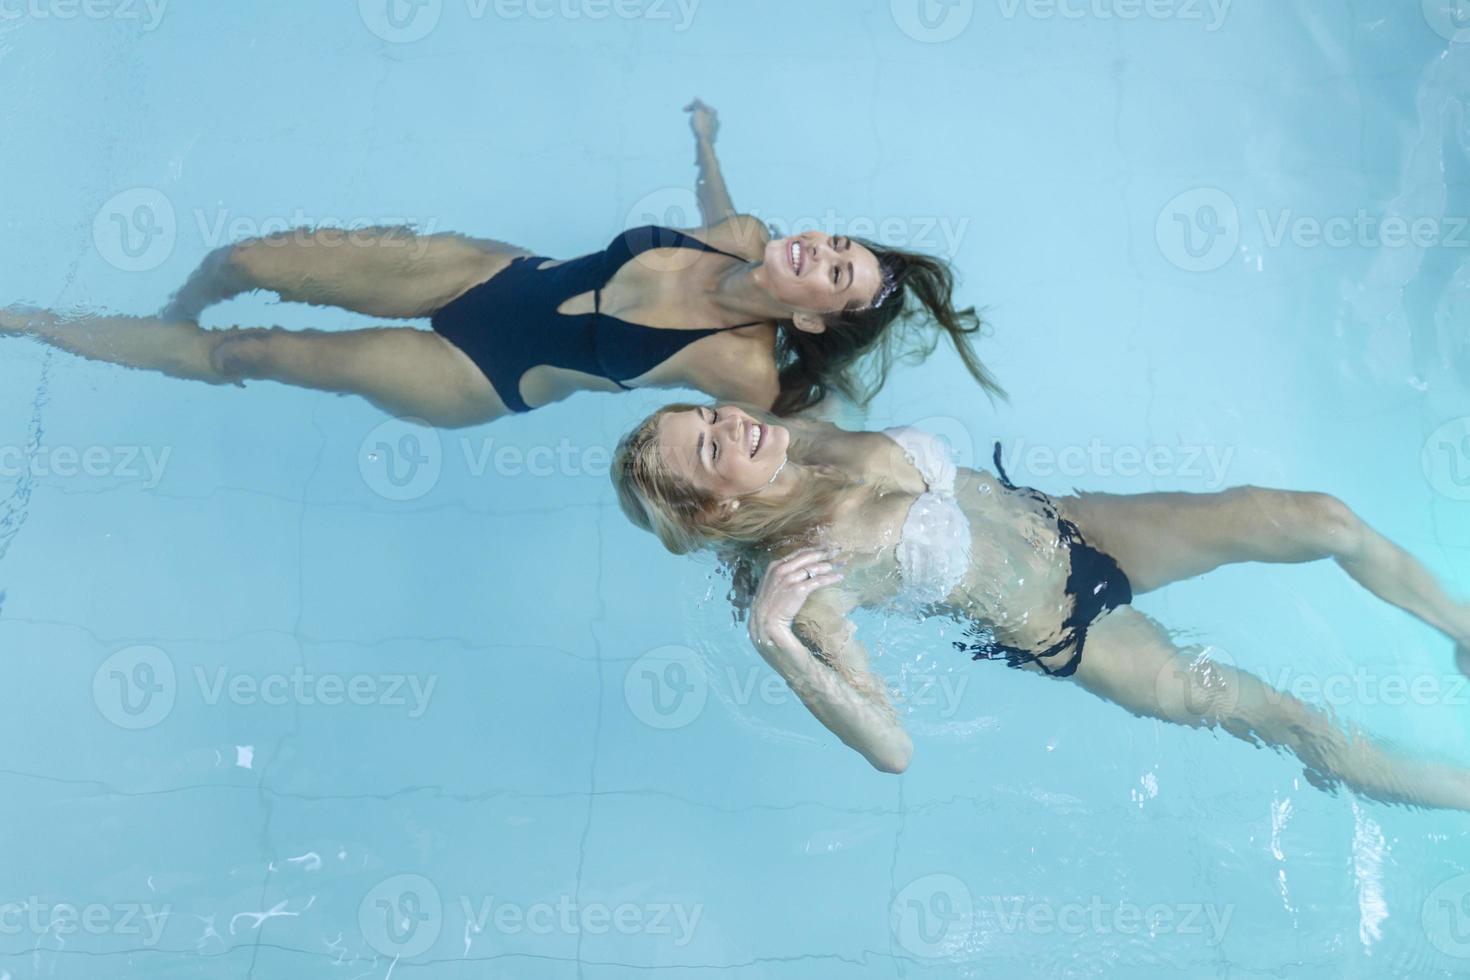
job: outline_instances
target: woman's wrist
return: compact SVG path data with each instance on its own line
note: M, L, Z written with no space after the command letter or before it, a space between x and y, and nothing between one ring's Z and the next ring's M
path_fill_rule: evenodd
M755 646L766 655L772 656L790 665L799 667L804 666L810 659L810 653L790 629L751 631L751 639Z

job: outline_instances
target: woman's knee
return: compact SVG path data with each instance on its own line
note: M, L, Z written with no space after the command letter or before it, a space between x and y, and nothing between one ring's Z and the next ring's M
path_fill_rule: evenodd
M281 349L287 333L280 328L234 328L219 332L221 336L214 341L209 353L209 363L216 373L227 382L248 379L271 379L279 373L283 355Z
M1364 524L1352 509L1336 496L1321 492L1281 490L1247 486L1227 492L1243 496L1246 505L1265 515L1268 524L1279 537L1279 541L1290 544L1305 557L1349 557L1357 553L1363 540Z
M1328 556L1340 558L1354 556L1362 545L1364 527L1363 522L1347 504L1331 494L1316 492L1300 492L1294 494L1292 503L1295 513L1295 525L1315 549Z

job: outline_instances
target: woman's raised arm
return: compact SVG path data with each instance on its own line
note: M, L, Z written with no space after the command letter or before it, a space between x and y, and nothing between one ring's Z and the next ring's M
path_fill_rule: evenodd
M704 225L711 228L736 214L714 150L714 143L718 129L718 117L715 111L696 97L684 110L690 112L690 123L697 140L697 164L700 172L696 184L697 196Z
M832 566L833 551L807 548L770 564L750 609L749 633L758 651L784 679L818 720L843 742L863 755L877 770L898 774L906 769L912 754L912 743L889 704L881 681L868 670L866 654L846 614L851 607L833 587L843 576Z

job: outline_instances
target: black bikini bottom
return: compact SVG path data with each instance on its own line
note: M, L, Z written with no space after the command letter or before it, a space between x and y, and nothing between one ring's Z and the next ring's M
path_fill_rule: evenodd
M994 462L1000 482L1007 491L1025 494L1040 504L1047 516L1056 522L1062 542L1067 546L1071 566L1064 593L1073 597L1073 610L1062 624L1060 638L1043 650L1029 650L997 643L988 627L977 624L967 629L965 634L971 641L956 641L953 646L976 659L1003 659L1014 668L1033 663L1050 675L1063 677L1072 675L1080 663L1087 632L1092 623L1109 611L1132 601L1132 587L1126 575L1111 556L1089 545L1074 522L1060 515L1050 497L1032 488L1015 486L1008 478L1001 461L1001 446L997 441L994 451Z

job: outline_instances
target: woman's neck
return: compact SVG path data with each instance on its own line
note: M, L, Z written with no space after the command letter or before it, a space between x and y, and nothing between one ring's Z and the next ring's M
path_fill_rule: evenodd
M779 321L789 319L792 311L771 297L769 293L756 282L754 274L759 264L738 261L717 275L708 291L710 300L719 308L734 315L767 321Z
M792 431L795 438L793 444L796 449L796 460L805 464L834 467L856 478L862 443L868 433L844 429L828 421L820 420L793 419L785 422Z

